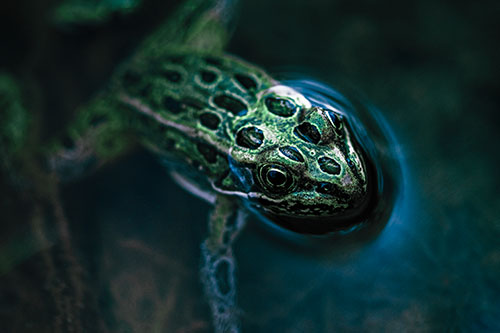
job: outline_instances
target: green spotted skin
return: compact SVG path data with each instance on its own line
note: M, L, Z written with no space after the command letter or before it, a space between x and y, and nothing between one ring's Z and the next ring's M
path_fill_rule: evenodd
M102 151L87 152L86 160L97 161L122 150L128 141L137 141L161 157L170 168L183 175L203 191L232 196L253 210L271 219L286 220L303 220L296 229L302 232L322 233L338 228L338 221L349 219L360 212L368 200L368 176L367 165L344 116L337 110L313 106L308 99L290 87L282 85L260 69L231 56L217 56L194 53L177 53L151 61L145 66L136 66L120 72L113 80L111 99L106 102L100 115L101 107L95 107L83 122L98 124L94 128L95 136L105 137ZM73 139L80 143L74 144L73 150L85 151L86 139L74 134ZM52 161L57 168L63 165L64 153Z
M76 112L76 118L66 129L64 134L48 144L33 130L38 122L28 110L31 103L23 103L21 91L14 81L0 75L0 106L8 112L0 112L0 155L2 159L0 166L24 191L33 191L35 200L48 200L52 213L64 234L64 245L69 244L66 223L58 193L58 183L77 178L90 169L96 169L139 146L146 148L158 156L182 186L215 204L208 220L207 236L202 245L200 275L216 332L239 332L241 310L237 307L236 266L232 245L245 224L245 207L277 224L296 232L308 234L321 234L350 229L358 224L371 201L370 188L374 183L369 163L356 140L346 115L332 107L314 105L302 94L272 78L262 70L239 59L222 53L230 37L231 19L237 0L185 0L176 12L130 56L129 60L117 68L107 88ZM65 24L97 23L109 15L119 12L124 14L140 1L95 1L67 0L56 13L56 22ZM68 260L56 278L78 293L77 282L63 280L82 269ZM74 326L59 331L72 331L79 327L80 305L67 312L56 313L57 317ZM53 298L61 304L68 304L69 299L81 300L83 295L63 295L55 289ZM50 238L34 225L43 245ZM66 258L74 258L70 245L63 249ZM52 269L56 261L49 257L47 268Z

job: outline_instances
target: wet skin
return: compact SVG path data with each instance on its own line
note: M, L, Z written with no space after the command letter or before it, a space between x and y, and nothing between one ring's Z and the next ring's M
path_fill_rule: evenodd
M232 244L244 225L245 211L249 210L287 229L304 234L326 234L342 230L350 230L363 222L363 217L370 206L375 181L370 163L357 141L347 114L331 105L317 105L297 91L272 78L262 70L237 58L223 53L229 34L226 25L232 9L231 1L223 2L228 8L224 12L215 0L210 8L204 0L190 0L138 49L136 54L117 69L107 88L79 110L67 129L48 144L40 143L34 129L38 123L29 110L29 100L9 77L0 75L0 94L4 97L0 116L0 155L4 163L0 166L23 190L30 189L37 193L36 198L53 197L59 183L73 179L112 161L140 145L158 156L180 185L215 205L208 222L208 235L202 246L201 277L216 332L240 331L239 312L236 302L235 261L232 251Z
M253 210L271 218L300 219L301 230L307 233L309 225L313 234L339 229L337 222L352 219L363 210L369 200L368 173L367 164L345 117L340 111L328 106L322 107L314 106L305 96L273 79L263 71L232 56L214 56L181 53L167 56L149 64L147 68L133 68L124 70L116 76L110 93L81 114L64 139L51 147L50 167L65 178L87 167L101 164L129 149L132 144L138 142L159 156L169 168L203 192L231 197ZM316 226L320 220L328 220L328 224L322 223L318 232Z

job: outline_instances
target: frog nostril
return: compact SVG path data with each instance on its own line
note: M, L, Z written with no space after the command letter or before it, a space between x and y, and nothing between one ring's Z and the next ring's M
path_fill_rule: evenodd
M328 110L327 112L330 119L335 128L340 129L342 125L342 117L340 114L336 114L335 112Z
M335 133L340 136L342 135L343 123L343 117L342 115L329 110L328 109L327 113L330 120L334 128Z
M354 169L355 167L354 163L351 158L347 157L346 160L346 161L348 165L351 169Z
M330 195L334 195L335 189L334 185L330 183L324 182L320 182L316 188L316 190L318 193Z
M336 198L339 202L347 202L353 198L343 189L337 185L327 182L321 182L316 184L316 192L322 194L332 196Z

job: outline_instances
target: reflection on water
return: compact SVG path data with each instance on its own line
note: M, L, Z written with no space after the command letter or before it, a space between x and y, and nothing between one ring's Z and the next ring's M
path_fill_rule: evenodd
M276 2L246 1L231 52L270 69L302 63L324 80L355 86L366 92L396 135L386 128L377 111L355 105L360 119L374 145L369 149L379 155L377 163L386 164L382 190L392 189L393 200L381 198L387 218L372 217L377 227L348 241L342 238L332 240L328 250L288 240L281 233L271 232L256 218L251 219L237 244L239 304L243 312L243 332L422 331L500 331L500 295L500 238L499 156L494 146L498 141L498 74L494 69L498 21L493 0L483 5L425 1L393 3L363 2L362 6L339 2ZM211 330L210 316L198 278L199 247L205 236L208 205L178 188L150 155L137 154L85 180L64 188L63 199L70 223L71 239L83 271L85 302L80 320L85 331L143 332L202 332ZM10 193L2 197L2 249L11 248L19 260L3 266L0 278L0 322L11 331L41 331L52 326L59 309L67 305L54 299L71 300L75 292L70 288L52 289L45 278L52 273L58 282L66 281L62 242L50 238L55 228L47 227L49 249L36 247L30 240L29 210ZM105 80L123 47L124 31L109 29L108 34L96 39L90 30L80 36L46 35L36 38L36 46L46 39L71 44L64 52L51 51L36 68L42 82L46 83L49 109L81 103L90 89ZM33 246L37 253L18 252L17 244ZM48 252L54 259L55 270L43 261ZM357 126L360 142L369 143L361 126ZM23 35L19 29L13 32L11 21L2 31ZM21 48L8 58L30 53ZM96 54L103 60L96 68ZM385 186L387 179L393 179L392 186ZM338 99L330 89L326 94ZM24 63L16 68L30 68Z

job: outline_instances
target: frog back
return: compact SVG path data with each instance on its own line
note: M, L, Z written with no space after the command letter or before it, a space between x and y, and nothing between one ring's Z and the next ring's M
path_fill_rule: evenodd
M220 181L229 171L229 154L235 140L234 125L257 103L257 93L270 87L275 82L265 72L232 56L213 55L205 53L182 52L170 54L147 66L127 69L117 77L116 83L117 97L123 105L124 122L145 146L157 154L165 161L183 171L199 173L213 181Z

